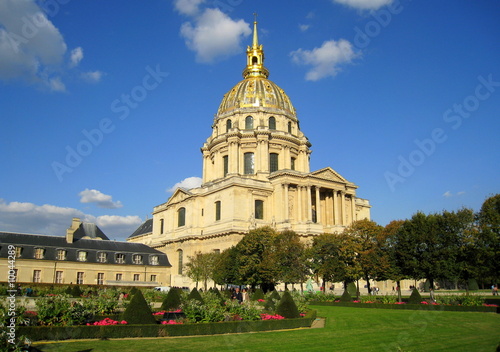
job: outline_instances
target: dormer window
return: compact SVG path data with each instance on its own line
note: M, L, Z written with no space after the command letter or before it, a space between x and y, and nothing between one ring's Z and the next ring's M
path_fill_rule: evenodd
M66 250L62 249L58 249L57 252L57 260L66 260L66 254L67 254Z
M87 261L87 252L85 251L79 251L78 254L77 260L82 262Z
M115 258L115 262L118 264L124 264L125 262L125 255L122 253L116 253Z
M159 265L159 259L158 255L151 255L150 258L150 265Z
M45 250L44 248L35 248L34 258L37 259L42 259L44 258Z
M142 255L138 254L134 254L133 257L133 263L136 264L142 264L143 262Z
M103 252L98 252L97 257L97 261L100 263L106 263L107 261L107 253Z

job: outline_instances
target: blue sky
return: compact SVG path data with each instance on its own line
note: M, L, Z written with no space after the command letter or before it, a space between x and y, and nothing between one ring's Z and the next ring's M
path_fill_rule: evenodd
M312 143L311 171L329 166L359 186L357 196L371 200L373 220L383 225L395 219L406 219L419 210L427 213L468 207L477 211L486 198L500 191L500 121L500 2L494 0L458 1L357 0L273 1L254 0L108 1L86 0L0 0L0 230L62 235L74 216L97 223L110 238L122 241L150 215L154 206L166 202L176 184L191 187L202 174L201 146L210 134L213 117L224 94L240 81L246 58L244 50L251 41L253 13L258 12L259 38L264 47L270 79L286 91L297 110L302 130Z

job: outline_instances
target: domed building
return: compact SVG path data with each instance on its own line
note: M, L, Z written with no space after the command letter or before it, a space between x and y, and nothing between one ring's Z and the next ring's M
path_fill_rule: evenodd
M172 262L171 286L188 286L192 283L183 274L183 263L197 252L221 251L238 243L249 230L263 226L272 226L278 231L293 230L306 241L318 234L340 232L354 221L370 217L370 206L367 200L356 197L357 186L329 167L310 172L311 143L301 131L295 108L284 90L269 79L269 72L264 65L264 50L258 41L257 22L254 22L252 45L247 48L247 63L243 73L243 79L225 94L212 124L212 133L201 148L203 156L203 182L200 187L192 189L177 189L166 203L155 206L153 213L152 226L141 226L147 230L134 232L127 240L131 242L140 242L165 252Z

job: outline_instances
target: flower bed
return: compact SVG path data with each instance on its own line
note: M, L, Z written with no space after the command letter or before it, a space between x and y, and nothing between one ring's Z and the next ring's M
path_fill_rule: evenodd
M276 330L303 328L310 327L312 323L316 318L316 310L308 312L305 317L293 319L273 319L253 321L232 321L212 323L172 324L135 325L131 324L103 325L63 326L20 326L16 334L28 336L31 341L77 339L92 339L113 338L136 337L157 337L180 336L208 335L234 333L254 332Z

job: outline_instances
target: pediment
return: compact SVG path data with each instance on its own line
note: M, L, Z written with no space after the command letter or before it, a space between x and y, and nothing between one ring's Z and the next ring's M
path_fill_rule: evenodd
M328 167L312 172L311 175L319 178L337 182L345 183L349 183L347 180L334 170L331 167Z
M167 205L172 204L178 203L183 201L186 199L191 197L192 195L192 193L185 189L181 188L177 188L167 202Z

